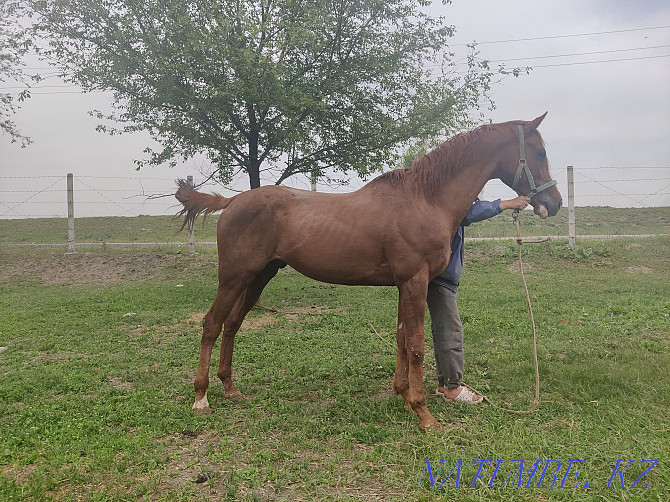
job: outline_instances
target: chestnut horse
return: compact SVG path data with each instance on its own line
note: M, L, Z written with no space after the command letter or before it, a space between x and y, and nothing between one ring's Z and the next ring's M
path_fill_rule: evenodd
M450 255L450 243L460 223L488 180L498 178L521 194L529 195L536 214L543 218L555 215L563 202L551 179L543 141L537 129L546 113L531 122L518 121L482 126L472 131L457 135L414 162L411 168L387 172L353 193L331 194L306 191L279 186L266 186L239 194L231 198L198 192L180 180L176 197L183 205L184 225L192 223L198 214L207 214L224 209L217 224L218 261L218 288L213 304L204 318L199 363L194 385L195 395L194 411L210 412L207 394L211 353L215 342L224 326L218 372L227 398L241 397L231 377L231 363L235 336L245 316L257 301L263 289L279 270L287 264L310 278L334 284L396 286L399 291L397 334L397 359L392 388L418 416L422 430L438 424L428 409L423 389L424 319L428 282L446 268Z

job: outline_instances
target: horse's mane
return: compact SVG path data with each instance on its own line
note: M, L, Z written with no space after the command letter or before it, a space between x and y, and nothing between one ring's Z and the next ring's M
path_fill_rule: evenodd
M442 185L447 182L466 165L471 158L472 153L469 146L484 134L500 131L503 126L521 124L520 120L499 124L483 125L471 131L461 133L454 136L426 154L416 159L409 168L392 170L381 175L373 181L382 183L401 184L407 189L419 195L432 199L438 194Z

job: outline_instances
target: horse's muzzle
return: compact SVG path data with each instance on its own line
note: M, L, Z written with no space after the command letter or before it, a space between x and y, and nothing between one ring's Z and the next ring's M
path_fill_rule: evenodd
M531 200L531 204L533 205L534 211L540 218L544 219L550 216L555 216L558 212L562 206L562 198L555 199L551 199L546 197L542 197L539 193L534 199L538 200Z

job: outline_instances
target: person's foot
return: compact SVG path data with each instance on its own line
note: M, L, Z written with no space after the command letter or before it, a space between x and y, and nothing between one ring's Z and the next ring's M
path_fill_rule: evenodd
M475 390L467 386L462 385L451 389L443 387L437 387L436 394L441 396L449 402L459 402L469 404L479 404L483 401L484 397L476 392Z

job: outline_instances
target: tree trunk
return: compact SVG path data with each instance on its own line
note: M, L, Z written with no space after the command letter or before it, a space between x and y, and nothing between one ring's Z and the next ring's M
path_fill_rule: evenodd
M249 176L250 188L253 189L258 188L261 186L260 182L259 165L251 165L248 172Z
M252 131L252 132L249 138L249 159L248 172L251 190L252 189L261 187L260 180L260 163L258 157L258 141L259 135L257 131Z

